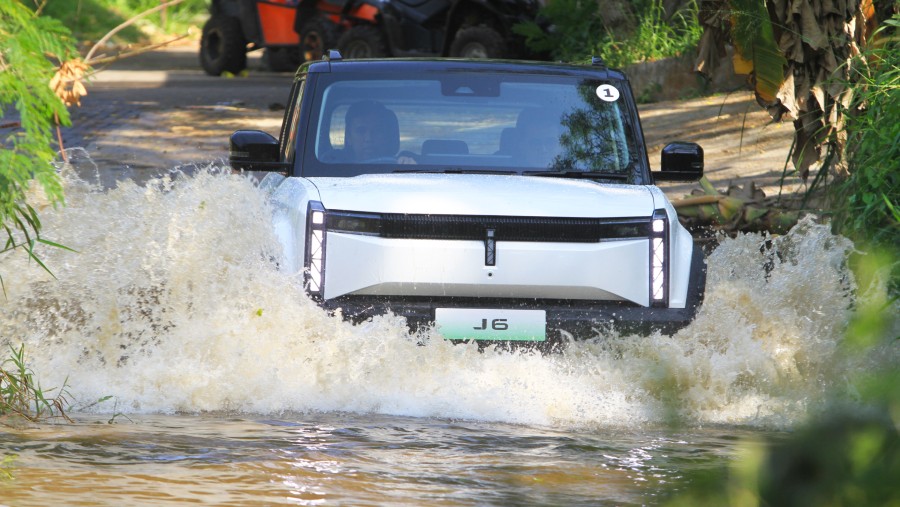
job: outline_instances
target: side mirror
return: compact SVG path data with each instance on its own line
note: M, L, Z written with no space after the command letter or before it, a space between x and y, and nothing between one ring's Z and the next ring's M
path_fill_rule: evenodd
M273 171L280 172L287 171L287 164L279 160L279 144L277 139L265 132L254 130L240 130L233 133L230 138L230 150L229 161L232 168L237 170L260 171Z
M697 181L703 176L704 160L702 147L695 143L683 142L673 142L664 147L661 154L661 171L652 173L654 181Z

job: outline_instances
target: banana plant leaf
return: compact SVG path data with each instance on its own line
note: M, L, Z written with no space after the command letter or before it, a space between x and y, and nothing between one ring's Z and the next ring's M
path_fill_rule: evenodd
M772 24L764 2L760 0L731 0L731 8L732 38L738 62L741 70L753 71L755 91L760 100L767 104L773 104L784 79L784 74L787 61L776 43ZM740 69L736 66L735 71Z

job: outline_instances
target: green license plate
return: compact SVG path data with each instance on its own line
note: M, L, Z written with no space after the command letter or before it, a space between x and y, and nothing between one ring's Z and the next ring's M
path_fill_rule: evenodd
M499 340L522 341L546 341L546 312L542 310L469 309L443 308L438 308L435 312L435 322L437 330L442 334L445 339L460 340Z

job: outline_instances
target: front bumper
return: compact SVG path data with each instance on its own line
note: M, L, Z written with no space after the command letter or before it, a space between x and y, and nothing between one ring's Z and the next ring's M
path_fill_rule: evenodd
M706 275L706 264L700 248L695 247L691 262L691 276L688 289L687 305L683 308L656 308L642 306L627 302L609 301L454 297L344 296L325 301L321 305L329 311L339 311L343 318L355 323L363 322L376 316L391 313L404 317L412 332L434 325L436 308L542 309L546 312L547 342L556 343L566 341L570 335L576 339L587 339L612 330L621 333L649 334L658 331L664 334L672 334L689 324L694 318L704 298Z

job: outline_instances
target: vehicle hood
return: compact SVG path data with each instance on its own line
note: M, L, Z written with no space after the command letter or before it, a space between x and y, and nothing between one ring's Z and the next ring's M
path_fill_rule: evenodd
M347 178L309 178L320 194L320 199L326 209L383 213L562 217L636 217L649 216L661 203L655 204L649 187L637 185L609 184L585 180L511 175L457 174L412 174L365 175Z

